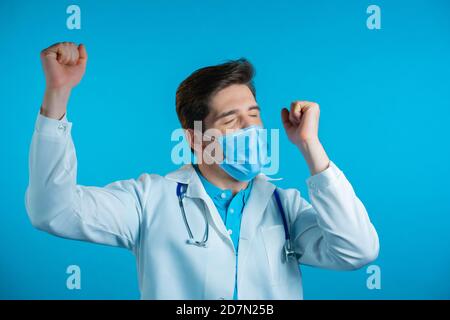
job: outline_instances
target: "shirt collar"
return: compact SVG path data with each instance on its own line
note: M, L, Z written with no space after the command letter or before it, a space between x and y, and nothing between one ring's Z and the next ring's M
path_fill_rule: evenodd
M222 189L216 186L210 182L204 177L199 169L197 164L194 164L193 166L201 180L206 192L211 198L215 202L219 202L227 204L233 199L233 195L231 189ZM235 196L241 196L243 200L243 206L248 199L253 182L253 180L251 180L245 189L238 192ZM222 195L225 194L225 197Z

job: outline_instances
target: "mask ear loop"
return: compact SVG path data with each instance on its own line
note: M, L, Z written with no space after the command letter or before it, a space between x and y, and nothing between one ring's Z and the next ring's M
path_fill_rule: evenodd
M270 175L263 173L265 174L262 174L268 182L269 181L280 181L284 179L283 177L279 177L279 178L272 177L272 175ZM267 149L269 149L270 144L266 139L265 144L267 145ZM260 127L261 129L268 130L260 126L257 127ZM259 135L258 138L259 140ZM273 175L275 175L274 173Z
M202 134L201 132L202 136L203 137L206 137L209 138L211 143L217 143L221 149L222 151L222 146L219 144L218 139L219 138L215 138L217 137L213 135L213 136L206 135L203 131ZM204 153L202 150L202 161L205 154L206 155L207 155L209 159L213 161L212 163L214 163L219 164L220 162L212 156L211 157L208 153ZM204 142L202 138L201 141Z

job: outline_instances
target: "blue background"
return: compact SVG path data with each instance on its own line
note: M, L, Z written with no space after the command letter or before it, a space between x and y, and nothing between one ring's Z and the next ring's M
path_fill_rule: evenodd
M134 257L126 250L61 239L33 229L25 213L24 194L28 180L28 151L34 124L43 96L45 85L39 54L40 50L60 41L83 42L87 47L89 59L86 75L72 93L68 113L79 160L78 183L102 186L116 180L136 177L143 172L164 174L177 168L170 160L172 130L179 126L175 111L175 91L179 83L197 68L244 56L257 68L256 85L265 125L270 128L282 128L278 111L295 99L314 100L321 105L320 137L330 157L345 173L365 205L380 236L381 250L376 264L381 268L381 290L368 290L366 286L366 268L348 273L303 267L305 299L380 299L450 298L450 205L448 188L450 177L449 119L450 113L450 4L447 0L399 1L190 1L11 1L0 0L0 136L2 155L0 159L1 210L0 219L0 298L53 298L74 299L85 298L138 299L139 295ZM280 187L298 187L306 198L307 167L297 149L289 143L283 130L281 137ZM65 268L72 263L81 267L81 290L67 290ZM71 3L81 6L81 30L67 30L66 9ZM381 30L368 30L366 9L372 3L381 7Z

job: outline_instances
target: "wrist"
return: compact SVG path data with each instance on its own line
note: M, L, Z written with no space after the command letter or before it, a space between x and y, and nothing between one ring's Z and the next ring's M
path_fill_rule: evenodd
M64 99L69 97L72 89L71 87L60 87L56 88L46 87L45 92L45 96L51 97L57 99Z
M67 106L71 91L71 88L61 87L63 88L46 88L43 101L40 112L43 115L47 117L59 120L63 117L66 112Z
M319 139L314 137L313 139L303 140L297 145L308 165L311 175L314 175L323 171L328 168L330 161Z
M321 143L318 137L312 137L314 138L303 139L301 140L296 144L298 148L303 153L307 152L312 149L316 147L321 145Z

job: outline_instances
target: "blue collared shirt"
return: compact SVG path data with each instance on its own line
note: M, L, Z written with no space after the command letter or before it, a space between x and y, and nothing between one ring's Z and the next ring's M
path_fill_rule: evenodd
M236 270L235 285L233 299L237 300L237 263L239 242L240 228L243 210L250 194L252 186L252 179L246 188L241 190L233 196L232 191L228 189L226 190L221 189L210 182L202 175L197 165L193 165L196 171L201 180L206 192L213 201L228 231L232 240L236 254Z

